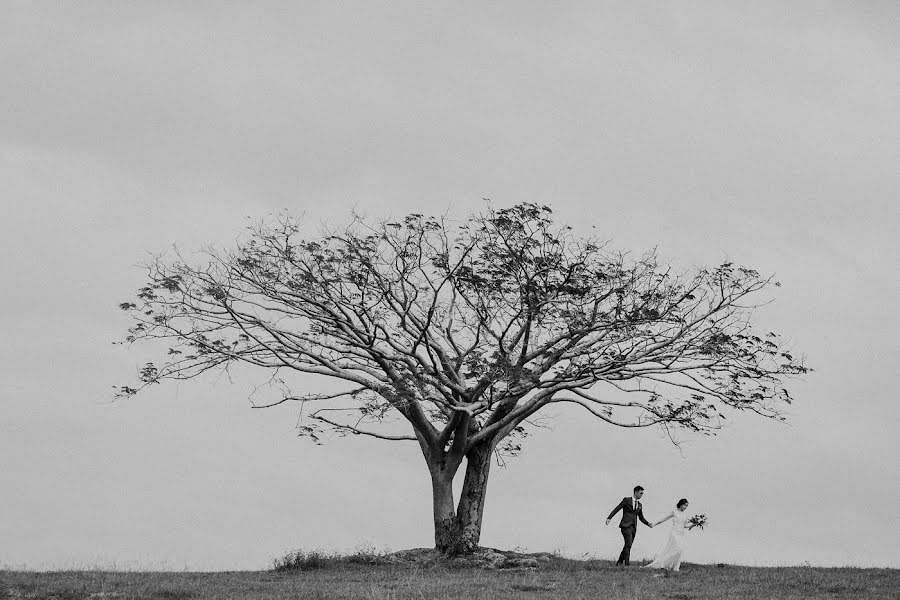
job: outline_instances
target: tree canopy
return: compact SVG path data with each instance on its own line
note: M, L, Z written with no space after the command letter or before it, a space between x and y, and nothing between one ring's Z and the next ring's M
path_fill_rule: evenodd
M207 371L241 363L267 370L282 392L265 406L297 401L304 408L300 433L320 442L327 431L418 442L433 474L454 471L473 453L517 452L534 416L547 405L577 404L598 420L617 427L662 427L710 434L722 426L728 408L782 420L782 408L791 401L786 381L809 370L776 333L757 329L751 317L762 293L778 283L752 269L729 263L679 272L651 252L635 257L556 222L550 207L527 203L504 209L488 209L461 222L413 214L395 222L354 218L348 226L304 238L301 221L286 214L252 227L234 249L210 251L201 265L162 256L148 265L148 281L133 300L120 305L135 318L126 341L162 340L169 346L164 360L143 366L137 385L120 387L119 394L128 397L142 388L168 379L191 379ZM285 373L327 377L343 384L338 391L297 393Z

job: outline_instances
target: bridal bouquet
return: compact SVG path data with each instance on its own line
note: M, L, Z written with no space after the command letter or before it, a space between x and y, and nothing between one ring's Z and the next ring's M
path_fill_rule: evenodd
M701 515L696 515L692 517L688 520L688 523L693 525L693 526L698 528L703 529L707 522L707 518L705 514L699 514Z

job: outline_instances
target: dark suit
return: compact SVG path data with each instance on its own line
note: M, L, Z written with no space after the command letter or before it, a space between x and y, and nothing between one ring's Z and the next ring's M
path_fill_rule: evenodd
M642 511L642 504L638 500L635 508L633 497L626 497L615 507L609 515L607 519L612 519L619 510L622 510L622 517L619 525L624 539L624 546L616 564L630 565L630 552L636 533L638 519L646 525L651 526L644 517Z

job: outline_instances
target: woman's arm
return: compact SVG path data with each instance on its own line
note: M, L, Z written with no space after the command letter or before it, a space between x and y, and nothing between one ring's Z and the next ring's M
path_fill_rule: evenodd
M660 524L673 517L675 513L671 513L662 519L654 523L653 526L659 525Z

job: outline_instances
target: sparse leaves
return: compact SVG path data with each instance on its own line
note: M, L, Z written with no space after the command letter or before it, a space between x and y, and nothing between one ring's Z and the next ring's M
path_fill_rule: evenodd
M167 360L141 368L138 387L119 387L117 396L131 396L145 386L167 379L187 379L237 363L340 380L352 389L342 394L297 396L300 405L325 402L334 411L306 410L298 433L321 444L327 432L364 434L387 439L417 439L428 447L464 452L486 442L505 455L519 454L533 415L552 403L576 403L601 420L620 427L662 426L709 434L721 426L727 407L781 419L781 407L792 401L785 380L809 372L802 359L773 332L758 332L751 320L754 299L777 282L731 262L691 272L676 272L652 252L636 258L608 249L604 241L576 236L571 227L557 225L548 206L527 203L483 213L457 224L419 214L379 224L356 219L347 227L304 239L299 222L285 215L249 229L245 238L229 251L210 252L204 264L158 259L148 266L148 284L138 290L135 300L118 304L135 321L124 341L165 340ZM390 425L396 418L407 424L405 434ZM462 414L468 415L466 431L456 430ZM450 444L460 436L466 444Z

